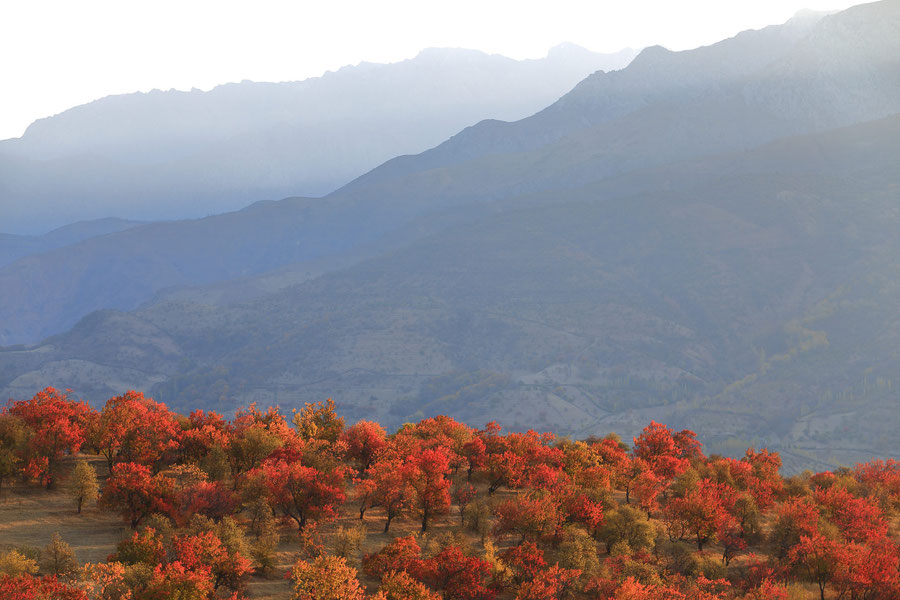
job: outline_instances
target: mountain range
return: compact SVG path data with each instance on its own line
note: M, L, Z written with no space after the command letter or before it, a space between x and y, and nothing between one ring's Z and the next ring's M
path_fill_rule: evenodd
M110 217L138 220L176 219L211 215L243 207L253 201L296 195L321 196L396 155L425 151L464 127L486 118L522 119L556 100L591 72L624 68L637 52L629 49L613 54L597 54L569 43L553 48L544 59L518 60L472 50L431 48L408 60L390 64L363 63L302 81L275 83L240 82L219 86L210 91L156 91L107 97L32 123L22 137L0 142L0 222L7 233L38 233L76 221Z
M789 470L832 465L895 453L896 410L892 387L900 369L900 308L897 304L900 209L900 0L884 0L830 15L802 13L790 21L685 52L646 48L623 70L592 74L540 113L515 121L483 120L422 154L396 157L323 198L290 198L202 219L144 224L20 259L0 269L0 340L30 343L0 350L0 388L7 396L25 397L44 385L66 386L95 401L134 387L183 410L200 406L227 412L249 401L294 406L331 395L348 418L371 418L393 426L422 415L447 414L476 424L502 416L513 428L546 428L578 436L615 430L629 436L651 418L698 431L720 453L763 444L782 452Z

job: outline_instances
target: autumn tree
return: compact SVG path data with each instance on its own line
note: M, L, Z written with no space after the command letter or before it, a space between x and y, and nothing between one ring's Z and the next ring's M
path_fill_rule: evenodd
M293 587L292 600L363 600L364 592L357 578L357 573L355 569L347 565L345 559L333 556L323 555L311 561L299 560L292 569Z
M577 584L578 579L581 574L580 570L563 568L558 565L554 565L541 571L532 579L524 583L519 589L516 595L516 600L561 600L570 596Z
M110 398L102 410L92 436L92 443L107 460L110 470L116 462L132 462L148 466L156 473L164 463L171 460L179 446L181 431L173 413L164 405L144 396L141 392L129 391L122 395Z
M407 459L401 468L403 480L414 492L415 505L421 516L421 531L426 532L433 517L448 513L450 508L450 482L447 477L450 471L449 459L446 453L436 449L428 449L417 453Z
M170 514L172 510L172 498L174 493L170 481L159 475L152 477L149 466L133 463L120 463L114 466L111 474L104 487L100 502L102 506L120 511L133 530L137 527L145 517L155 512Z
M563 518L558 502L550 495L545 493L533 493L503 501L497 504L494 510L495 519L494 534L501 537L507 534L516 534L520 536L520 541L536 541L546 536L555 535L561 526Z
M480 558L466 555L458 546L448 545L434 556L415 564L414 575L433 589L440 591L445 600L491 600L495 594L490 582L491 566L488 562Z
M715 483L708 480L702 480L696 489L681 498L672 499L666 508L666 519L680 520L684 525L685 530L693 535L699 550L702 551L705 544L711 540L717 539L717 535L721 532L727 531L734 521L734 517L729 512L734 504L733 491L724 484Z
M346 448L346 456L355 463L358 472L363 473L372 465L378 455L387 445L385 430L377 423L369 421L361 420L341 433L340 438Z
M802 570L811 581L817 584L820 594L820 599L825 600L825 591L828 585L836 578L846 562L844 548L839 542L825 538L818 534L811 536L802 536L797 544L791 548L789 559L797 568Z
M304 409L296 413L292 419L299 435L302 440L319 440L333 444L338 440L344 428L344 419L336 414L334 401L329 398L324 402L306 403Z
M608 554L616 544L624 543L631 549L637 551L653 548L655 533L653 526L642 511L632 506L626 505L620 505L616 509L605 514L604 522L597 535L606 545Z
M53 388L47 387L29 400L11 402L8 408L10 414L21 419L31 432L25 444L26 470L29 476L37 478L49 488L53 485L57 463L64 454L72 454L78 451L85 442L85 427L91 410L85 402L70 400L66 394L61 394Z
M42 550L39 564L42 573L61 579L73 579L78 568L78 564L75 554L70 545L61 538L57 531L53 536L50 543Z
M241 475L259 467L266 460L274 457L275 453L284 450L285 446L292 446L295 440L300 441L277 409L271 408L265 412L261 411L252 403L249 407L238 410L229 428L228 446L226 452L232 475L237 483ZM289 448L288 454L296 454L296 448Z
M364 555L362 563L365 573L370 577L380 578L391 572L414 570L420 560L422 550L414 536L410 535L403 537L396 538L375 553Z
M309 519L322 517L331 518L336 515L336 510L345 501L343 474L339 471L325 473L297 462L290 463L282 460L271 460L264 463L260 469L267 491L269 502L273 509L296 522L298 530L302 532Z
M438 593L434 592L404 571L391 571L383 576L381 582L378 593L374 597L375 600L441 600L442 598Z
M214 531L206 531L195 535L177 536L173 541L176 560L189 569L197 571L208 570L215 591L224 586L234 591L242 589L252 570L252 566L250 560L239 552L229 549Z
M76 505L78 514L81 514L82 508L85 504L96 500L99 492L99 486L95 469L86 461L82 460L77 462L69 479L66 484L66 490L68 494L74 501Z

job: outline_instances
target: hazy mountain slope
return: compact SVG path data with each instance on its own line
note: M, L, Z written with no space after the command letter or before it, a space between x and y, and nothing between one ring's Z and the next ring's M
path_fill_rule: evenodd
M140 222L111 218L106 218L89 221L82 221L61 227L42 235L20 235L0 233L0 266L10 263L24 256L45 252L81 241L90 238L126 230L141 224Z
M147 219L195 217L232 210L263 198L325 194L397 154L419 152L437 144L460 129L485 118L519 119L549 105L592 71L622 68L635 54L630 50L605 56L567 45L553 49L545 59L520 61L470 50L430 49L407 61L386 65L364 63L300 82L227 84L208 92L156 92L108 97L32 124L21 138L0 142L0 219L8 231L33 231L74 220L110 215Z
M281 218L289 226L290 236L255 231L251 213L223 216L238 232L266 248L228 254L234 262L225 264L215 253L188 249L217 248L225 242L205 220L142 228L69 251L53 253L0 269L0 283L18 292L0 299L0 342L29 342L65 329L90 311L105 308L131 309L163 288L251 275L299 261L347 253L390 234L414 220L452 207L494 202L500 208L504 199L553 189L560 200L577 187L653 165L751 147L781 136L880 117L889 108L900 112L900 86L891 85L900 72L900 36L893 35L900 22L900 1L863 5L809 24L809 19L738 36L738 41L677 54L649 48L619 75L625 79L632 70L660 73L691 73L723 60L736 65L734 69L718 67L710 74L674 78L703 82L673 93L665 76L661 85L669 92L638 103L630 113L604 118L604 106L633 103L633 84L625 85L623 93L610 83L610 100L604 99L602 86L577 87L551 110L568 113L569 122L595 122L530 151L490 154L460 163L454 153L447 165L433 168L425 154L423 169L395 177L396 163L389 163L321 201L305 202L300 213L285 204ZM827 60L806 60L811 55L872 62L856 71L829 69ZM50 294L48 286L61 278L72 284L66 297ZM756 70L759 58L749 58L756 50L775 61ZM103 267L92 277L71 275L90 271L95 258ZM591 108L588 91L596 96L601 109ZM861 93L874 99L868 103L852 102ZM533 119L509 125L533 128ZM544 131L552 132L555 125L547 121ZM833 91L828 96L820 93L823 86ZM749 72L740 73L739 65L748 65Z
M513 427L544 427L579 434L615 429L627 435L655 415L709 435L716 450L733 444L766 443L788 452L792 467L885 452L897 417L887 412L889 380L900 372L900 359L889 348L897 339L900 310L889 298L897 292L900 213L895 205L900 188L900 115L819 135L790 138L749 151L653 169L575 190L508 202L523 207L477 216L424 236L406 247L243 304L201 304L176 296L129 314L109 311L92 314L72 330L33 349L8 349L0 354L0 378L4 395L27 395L38 385L70 386L91 398L102 398L122 387L140 387L179 407L201 405L226 410L246 401L279 402L289 406L332 395L350 418L376 418L394 426L415 413L447 413L476 424L503 414Z
M351 183L336 194L364 197L390 194L394 203L428 197L430 202L464 202L563 187L573 187L635 169L679 159L752 147L780 137L831 128L883 117L900 110L900 2L893 0L857 6L827 17L804 16L783 26L752 31L708 47L675 53L657 47L645 49L625 70L591 76L555 104L529 119L509 124L485 123L469 128L437 148L414 157L400 157ZM657 77L661 94L648 93Z
M595 73L585 79L558 101L532 116L513 123L489 120L467 128L440 146L415 156L398 157L355 181L349 187L369 185L373 182L439 167L445 167L489 155L534 150L568 135L618 118L659 102L666 103L686 97L690 98L717 93L728 86L740 85L744 79L782 57L810 32L825 14L803 11L784 24L744 32L712 45L679 52L672 52L658 46L645 49L624 69L613 72Z

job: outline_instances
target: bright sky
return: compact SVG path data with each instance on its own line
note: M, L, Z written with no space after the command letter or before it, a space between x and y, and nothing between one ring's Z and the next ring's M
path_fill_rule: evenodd
M784 22L800 9L833 10L860 3L856 0L559 0L537 2L529 0L150 0L1 0L0 5L0 139L20 136L29 122L106 95L155 89L209 89L220 83L243 80L268 81L299 80L362 61L392 62L412 57L425 47L471 47L516 58L538 58L560 42L572 42L598 52L660 44L674 50L709 44L744 30Z

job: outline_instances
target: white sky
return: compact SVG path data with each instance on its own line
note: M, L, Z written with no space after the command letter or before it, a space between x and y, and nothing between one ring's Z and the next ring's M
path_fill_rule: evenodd
M106 95L155 89L209 89L220 83L243 80L278 81L303 79L361 61L392 62L412 57L425 47L457 47L474 48L515 58L538 58L560 42L572 42L598 52L660 44L674 50L709 44L744 30L785 21L800 9L833 10L861 3L857 0L563 0L535 2L528 0L243 0L0 0L0 139L20 136L29 122Z

